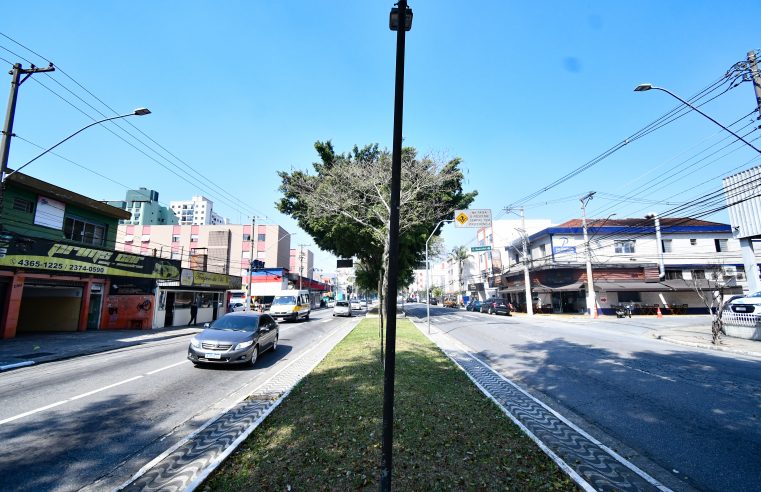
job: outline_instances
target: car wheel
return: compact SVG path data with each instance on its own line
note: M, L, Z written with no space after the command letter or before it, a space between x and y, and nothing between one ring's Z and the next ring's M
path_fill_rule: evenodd
M271 350L274 352L277 348L278 347L279 335L276 335L276 336L272 344Z
M309 320L310 313L306 313L308 314L306 315L305 320Z
M255 345L252 353L250 361L250 365L253 366L255 365L258 358L258 354L259 350L258 345Z

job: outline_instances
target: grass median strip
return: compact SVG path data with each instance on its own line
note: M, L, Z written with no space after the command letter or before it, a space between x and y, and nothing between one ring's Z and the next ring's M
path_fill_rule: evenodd
M297 385L286 399L202 486L201 490L239 491L244 490L329 490L376 489L378 485L382 423L382 392L383 370L381 366L377 320L365 319L305 378ZM396 362L393 485L396 490L578 490L575 484L526 436L433 344L407 320L398 320Z

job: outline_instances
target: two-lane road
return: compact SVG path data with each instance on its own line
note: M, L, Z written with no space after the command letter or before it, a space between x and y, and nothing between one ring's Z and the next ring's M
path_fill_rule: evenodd
M543 316L494 316L431 306L431 326L459 341L500 373L515 381L599 439L675 490L757 491L761 486L761 361L736 355L673 345L649 337L651 323L678 323L687 319L590 319ZM407 305L408 314L426 329L426 305Z
M280 323L280 342L276 351L263 354L255 367L226 367L196 368L185 358L190 336L176 338L105 353L16 370L0 376L0 490L29 491L49 490L110 489L122 483L149 461L266 381L342 323L355 323L356 319L334 319L329 310L315 311L310 320L293 323Z

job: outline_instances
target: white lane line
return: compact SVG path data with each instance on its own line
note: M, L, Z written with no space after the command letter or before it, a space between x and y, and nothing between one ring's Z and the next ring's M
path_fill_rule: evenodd
M168 369L172 368L179 365L184 364L188 361L184 360L183 360L182 361L166 366L162 368L151 371L145 374L148 375L152 375L165 370Z
M103 391L128 383L176 366L186 363L187 361L183 360L179 362L144 374L127 379L87 392L41 407L1 420L0 421L0 425L12 422L31 415L36 414L67 403L96 394Z

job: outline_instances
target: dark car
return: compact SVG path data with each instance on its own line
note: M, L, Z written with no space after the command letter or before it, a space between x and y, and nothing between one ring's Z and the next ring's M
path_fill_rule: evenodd
M276 350L279 337L279 328L277 322L268 314L248 311L228 313L209 324L205 324L205 329L193 337L188 348L188 358L194 365L205 364L255 364L259 354L269 349Z
M480 300L471 300L466 307L466 311L480 312L480 310L482 303Z
M508 316L511 316L510 312L508 308L507 304L504 299L498 298L490 298L483 302L480 308L480 313L497 314L504 314Z

